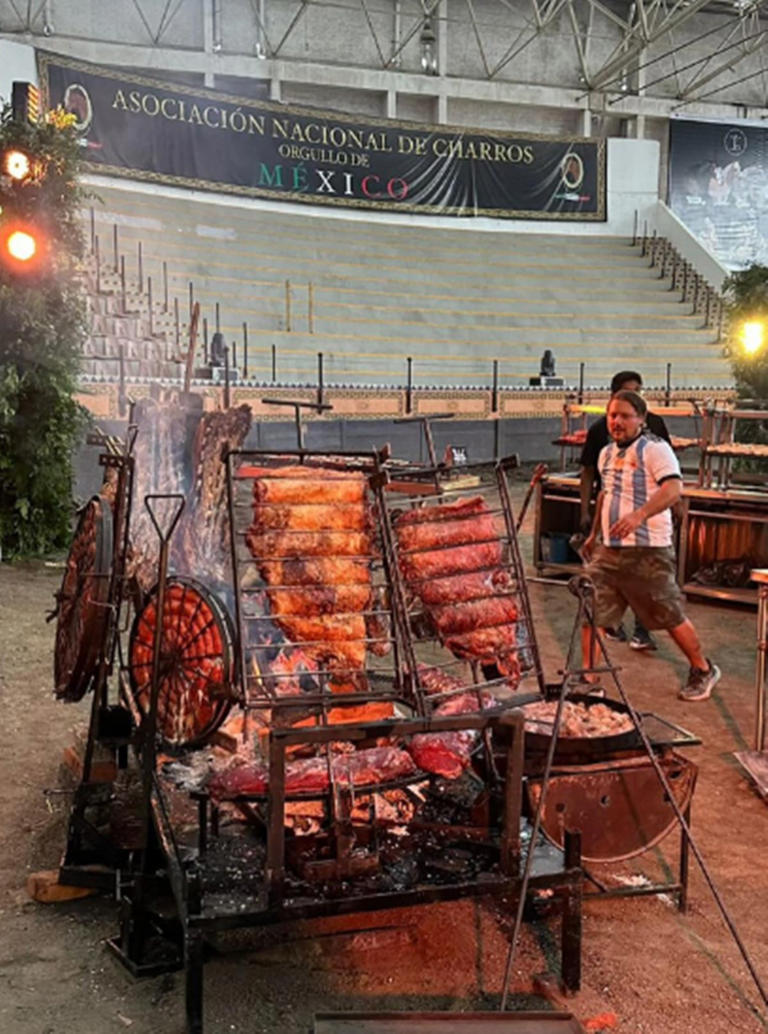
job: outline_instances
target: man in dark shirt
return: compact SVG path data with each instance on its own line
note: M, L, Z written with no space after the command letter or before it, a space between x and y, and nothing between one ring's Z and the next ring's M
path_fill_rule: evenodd
M580 496L581 504L580 527L583 534L588 536L591 526L591 508L601 486L597 466L599 454L603 448L611 442L606 416L602 416L589 428L580 459ZM642 377L638 372L625 370L615 374L611 382L611 398L620 390L639 392L642 387ZM634 633L629 645L635 650L657 649L656 643L636 617ZM669 443L670 439L665 423L658 415L648 412L646 418L646 426L651 433ZM615 629L606 629L606 636L621 641L627 639L622 627Z

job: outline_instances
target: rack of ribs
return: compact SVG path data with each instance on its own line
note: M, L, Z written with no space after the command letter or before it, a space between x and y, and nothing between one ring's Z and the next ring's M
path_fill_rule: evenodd
M397 540L399 566L409 592L421 602L444 645L458 658L495 664L502 674L517 678L518 672L515 622L518 617L513 580L503 564L503 545L497 520L484 498L477 496L446 504L424 507L404 512L393 522Z
M266 585L272 618L292 642L302 644L305 653L334 673L359 673L365 666L367 639L365 611L372 607L371 564L374 545L365 474L355 471L341 471L330 468L293 465L278 467L244 467L239 475L253 477L253 518L244 538Z

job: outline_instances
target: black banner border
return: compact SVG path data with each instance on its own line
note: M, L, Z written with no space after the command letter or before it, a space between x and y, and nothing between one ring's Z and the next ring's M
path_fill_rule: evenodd
M355 125L366 119L377 125L427 133L487 135L513 141L540 140L551 143L588 143L596 146L598 207L595 213L562 213L533 210L489 209L402 203L393 204L371 203L360 200L310 196L290 191L270 190L132 169L85 161L83 167L91 173L218 193L326 207L354 208L370 211L405 212L410 214L449 215L470 218L485 216L496 218L576 222L605 222L607 218L606 177L606 139L575 136L554 137L535 133L514 133L501 130L397 120L384 117L338 112L241 97L221 91L137 75L131 72L37 49L36 54L39 84L45 110L50 107L48 65L53 64L94 75L135 84L169 90L252 108L257 106L271 112L310 118L321 117Z

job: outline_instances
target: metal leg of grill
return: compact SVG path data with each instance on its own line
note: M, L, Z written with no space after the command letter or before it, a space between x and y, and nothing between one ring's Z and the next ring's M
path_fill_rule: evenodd
M561 969L563 982L566 988L574 992L579 990L581 981L582 898L581 855L581 833L566 831L564 839L564 859L566 871L578 870L578 879L569 881L563 896L562 917L562 926Z
M203 967L204 939L200 930L188 930L185 939L185 961L186 969L185 1002L187 1034L203 1034Z
M689 866L689 838L686 832L685 828L681 827L680 833L681 837L680 850L679 879L680 887L678 893L678 909L682 914L687 911L688 882ZM690 829L690 804L684 812L685 821Z

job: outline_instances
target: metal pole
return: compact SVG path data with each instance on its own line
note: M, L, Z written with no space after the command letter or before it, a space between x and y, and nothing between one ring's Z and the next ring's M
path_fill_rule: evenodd
M308 329L310 334L314 334L314 286L312 282L308 282Z
M148 276L147 281L148 309L149 335L153 336L153 301L152 282L152 278Z
M317 352L318 367L317 402L318 406L323 405L323 352Z
M116 222L113 226L113 246L114 266L115 272L118 272L119 266L119 256L118 233L118 226Z
M191 280L188 283L189 305L189 314L191 318L194 306L194 286Z
M164 311L166 314L169 310L169 300L168 277L167 261L163 261L162 266L163 283L164 305Z
M224 348L224 409L229 409L230 407L229 370L229 349L225 343Z
M633 248L637 244L638 230L639 215L637 209L635 209L634 214L632 244Z
M96 235L94 241L94 253L96 269L96 293L99 294L101 290L100 258L100 244L98 235Z
M209 357L208 354L208 325L207 318L203 318L203 335L204 357L204 362L207 366Z
M231 350L232 358L232 364L233 370L237 370L237 355L236 351L237 343L233 338Z
M248 371L248 333L247 322L243 321L242 325L243 339L243 374L247 379Z
M177 352L178 352L180 341L180 328L179 307L178 298L174 297L174 309L175 331L175 344Z
M498 359L493 359L493 378L492 387L491 410L494 413L498 412L498 398L499 380L498 376L499 370L499 363Z
M584 381L585 363L580 361L579 368L579 378L578 399L578 403L581 404L583 403L584 390Z
M119 348L118 356L119 372L118 395L118 413L120 417L124 417L126 410L125 375L125 347L122 343Z
M125 255L120 255L120 273L121 295L121 307L123 313L127 312L126 278L125 269Z
M216 301L215 308L215 321L216 333L220 333L220 303Z
M286 278L285 283L285 328L287 332L291 332L291 301L290 280Z
M645 256L647 249L647 221L644 221L643 228L643 236L642 241L641 256Z
M666 390L665 394L666 400L666 406L669 407L671 403L671 377L672 363L667 361L666 368Z
M139 240L137 247L137 269L138 289L139 293L143 293L143 259L142 242Z
M276 381L277 363L277 354L276 345L273 343L271 346L271 379L273 383Z
M407 357L407 376L406 391L405 408L406 414L410 414L412 411L412 396L413 382L412 378L413 370L413 362L412 357Z

